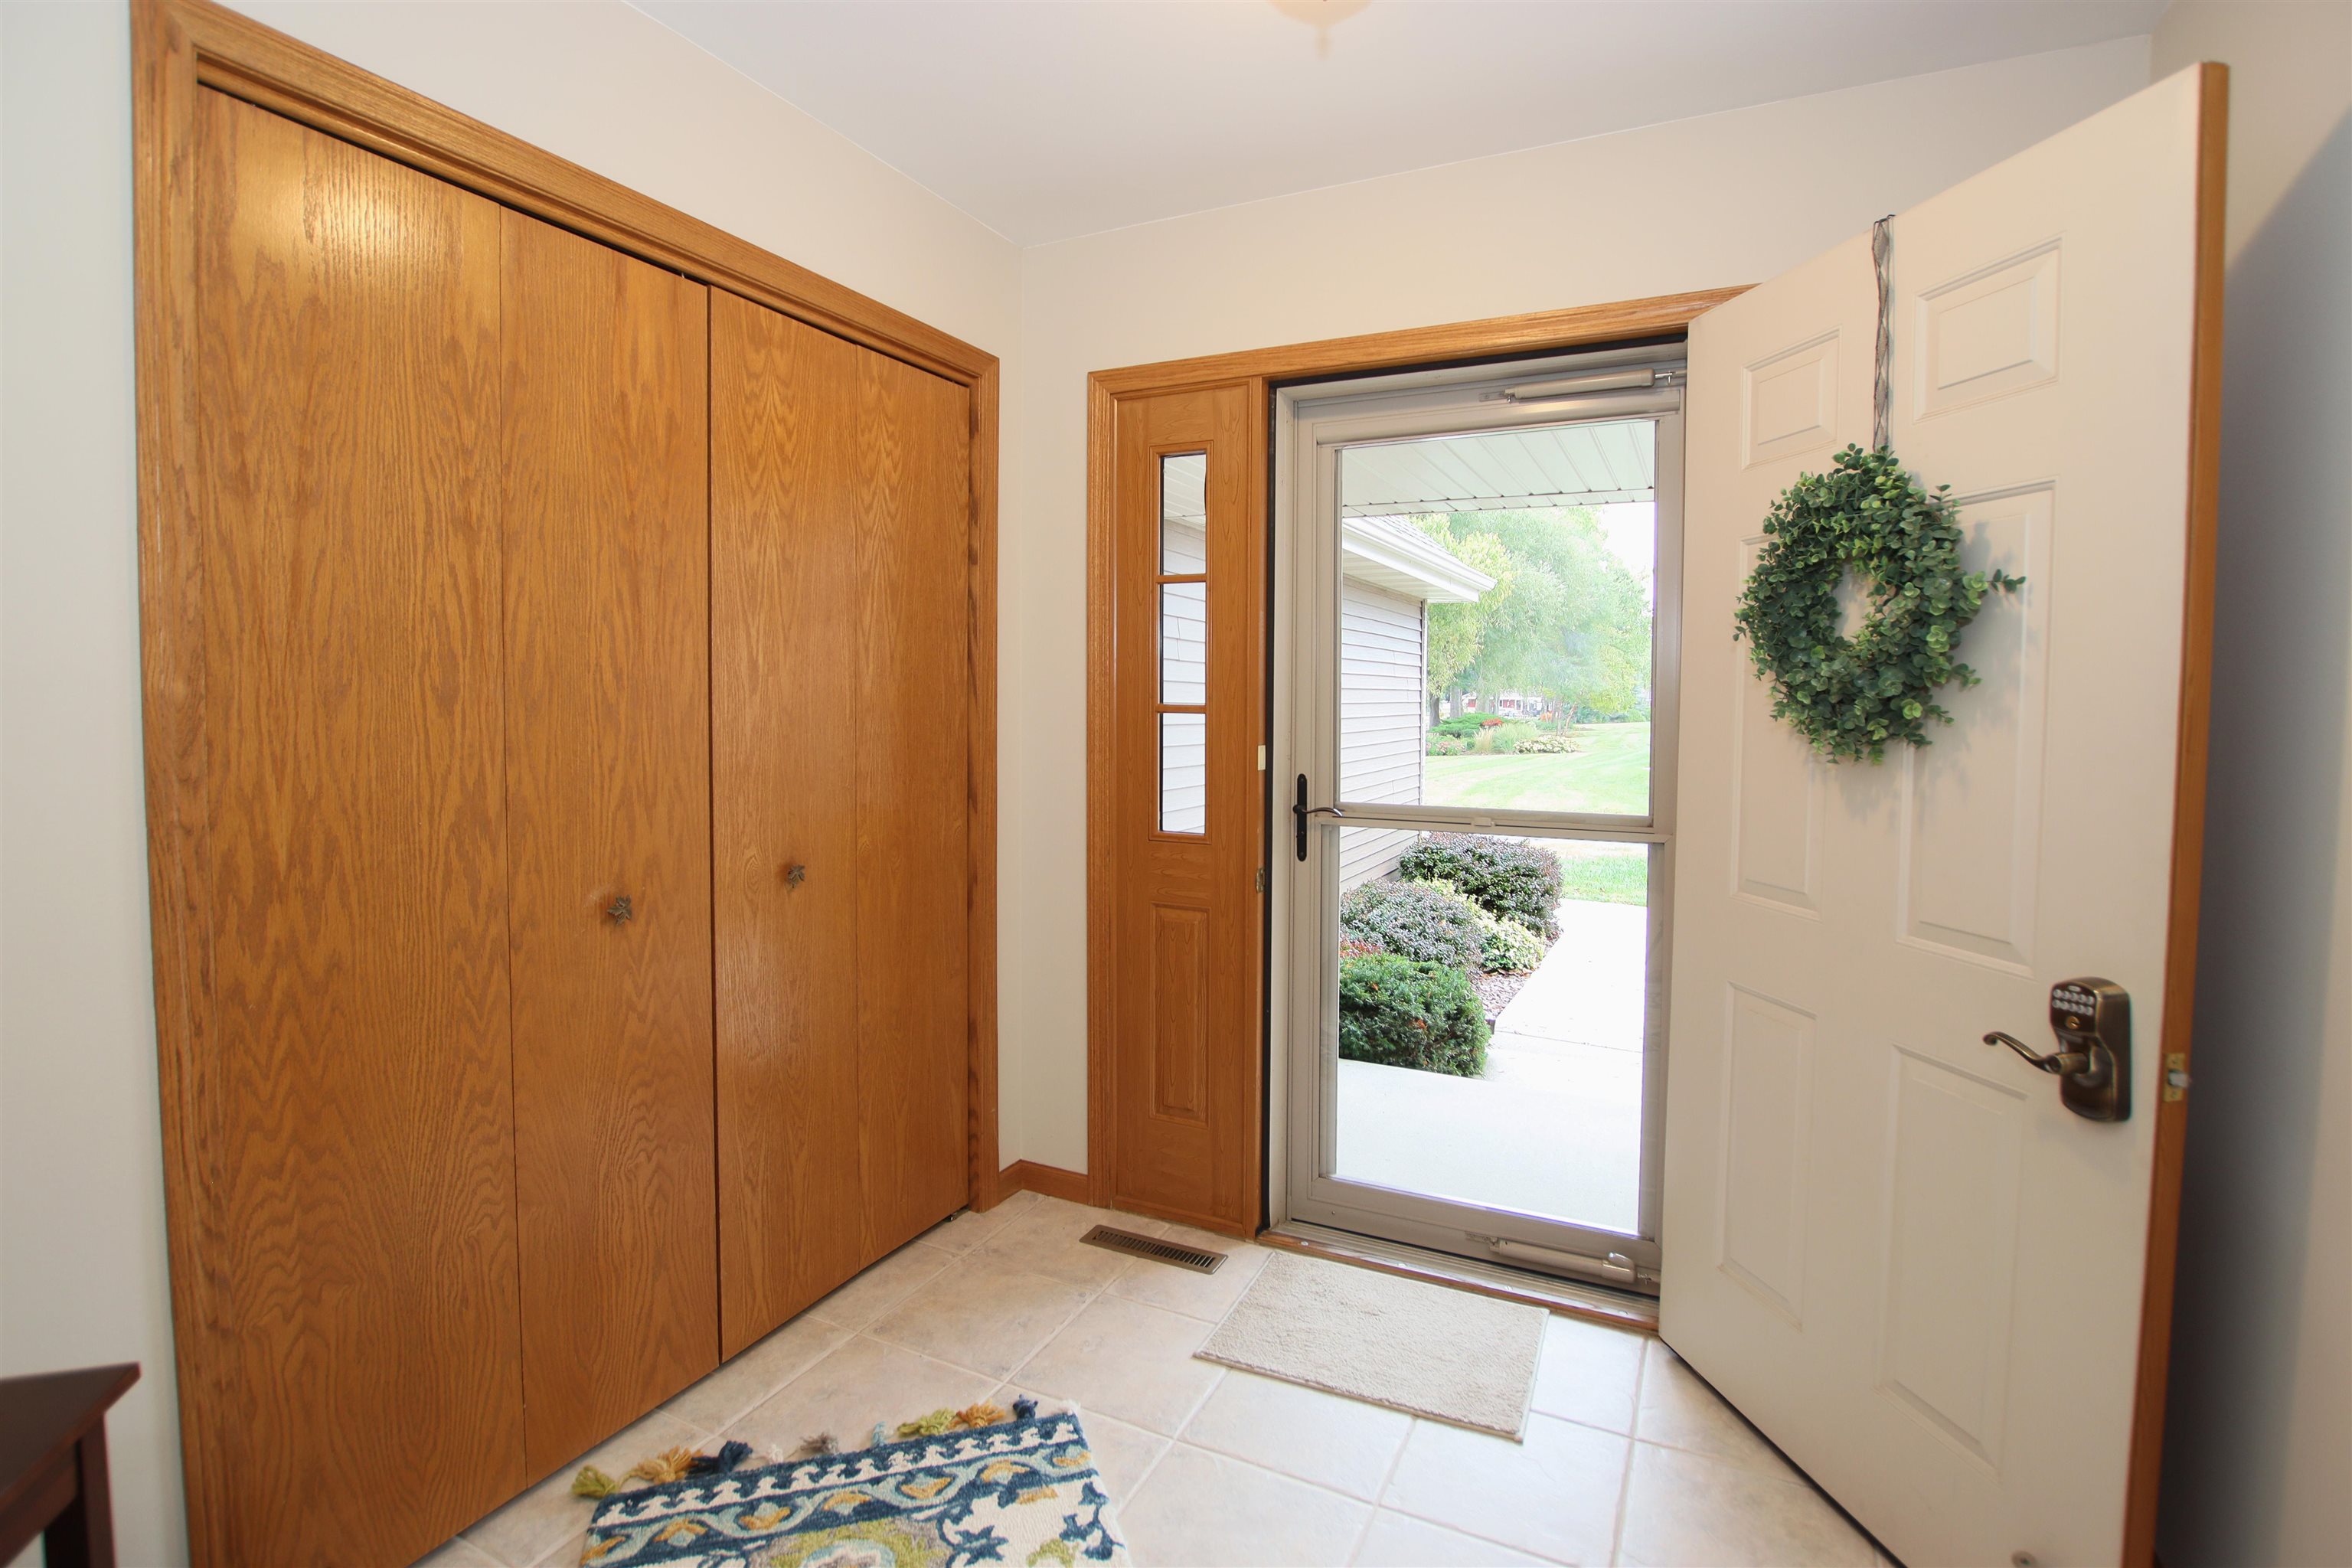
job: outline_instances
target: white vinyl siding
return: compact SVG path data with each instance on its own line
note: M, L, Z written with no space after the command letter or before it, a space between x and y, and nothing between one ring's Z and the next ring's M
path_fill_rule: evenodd
M1159 638L1160 700L1167 703L1204 704L1207 670L1205 584L1162 584L1157 591L1160 608ZM1205 831L1206 721L1202 715L1162 714L1160 722L1160 827L1164 832L1202 833ZM1162 518L1161 570L1167 575L1206 572L1206 532L1196 521L1170 514ZM1199 484L1196 479L1192 486L1196 499ZM1182 476L1171 473L1171 484Z
M1416 804L1422 799L1424 761L1424 606L1421 602L1347 577L1342 583L1340 641L1340 799L1348 801ZM1381 832L1356 830L1341 835L1340 885L1343 891L1387 873L1416 835L1409 830Z
M1202 714L1164 713L1160 715L1160 827L1162 832L1197 834L1205 832L1206 720Z

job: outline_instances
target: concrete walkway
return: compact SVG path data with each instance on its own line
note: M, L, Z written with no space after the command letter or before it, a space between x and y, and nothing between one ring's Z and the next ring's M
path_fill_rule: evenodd
M1474 1079L1349 1060L1339 1061L1339 1174L1348 1180L1631 1233L1637 1227L1647 910L1638 906L1571 902L1560 906L1561 938L1498 1020L1485 1078Z

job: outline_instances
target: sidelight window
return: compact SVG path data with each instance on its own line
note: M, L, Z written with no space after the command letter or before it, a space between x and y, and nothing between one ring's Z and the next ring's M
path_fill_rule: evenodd
M1208 559L1205 509L1206 452L1167 453L1160 460L1160 568L1157 589L1159 771L1159 826L1161 832L1198 835L1205 831Z

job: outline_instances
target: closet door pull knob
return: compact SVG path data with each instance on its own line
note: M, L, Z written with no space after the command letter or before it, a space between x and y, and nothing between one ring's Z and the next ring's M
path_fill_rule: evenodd
M784 879L788 887L797 888L804 881L808 869L805 864L795 862L787 867L784 873Z
M604 912L617 924L625 923L634 918L633 903L630 895L623 894L616 897L613 902Z

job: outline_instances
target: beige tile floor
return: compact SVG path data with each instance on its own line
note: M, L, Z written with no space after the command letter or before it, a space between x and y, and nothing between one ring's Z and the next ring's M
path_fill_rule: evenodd
M1024 1394L1081 1407L1134 1559L1145 1568L1322 1564L1879 1565L1870 1543L1660 1342L1561 1316L1549 1320L1525 1442L1507 1441L1198 1361L1192 1354L1265 1263L1265 1248L1125 1215L1118 1224L1225 1250L1232 1261L1209 1277L1080 1246L1076 1238L1107 1213L1024 1193L986 1215L962 1214L879 1263L643 1420L476 1525L424 1561L431 1568L531 1568L576 1563L592 1506L567 1492L580 1462L619 1474L641 1457L676 1444L705 1448L724 1436L788 1450L820 1430L857 1447L875 1426L991 1396L1006 1405Z

